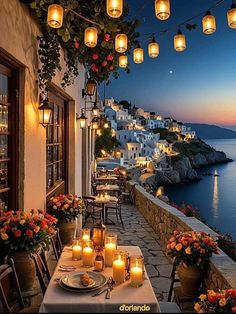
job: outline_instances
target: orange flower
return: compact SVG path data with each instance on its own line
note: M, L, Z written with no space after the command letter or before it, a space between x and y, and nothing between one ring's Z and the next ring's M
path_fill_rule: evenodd
M190 246L185 249L186 254L190 255L192 253L191 248Z
M180 243L178 243L175 247L176 250L179 251L182 249L182 244Z
M170 245L171 249L174 249L176 245L176 242L172 242Z
M204 294L201 294L199 297L200 300L203 301L208 297Z
M227 302L226 298L221 298L219 302L219 304L222 308L223 307L225 306Z
M1 233L1 239L5 241L8 239L8 235L5 233Z

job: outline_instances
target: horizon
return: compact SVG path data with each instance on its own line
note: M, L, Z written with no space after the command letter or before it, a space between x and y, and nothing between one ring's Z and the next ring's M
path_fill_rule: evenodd
M154 111L164 116L174 115L176 119L184 122L213 124L223 127L236 128L236 97L234 92L235 86L236 63L232 57L232 52L236 50L235 30L229 28L226 21L226 13L231 3L227 1L211 11L216 18L217 28L214 34L208 35L202 34L201 23L201 17L194 20L190 24L197 23L197 30L188 31L183 25L181 29L186 36L187 48L183 53L177 53L173 47L173 37L176 32L175 28L162 36L156 36L156 40L160 45L160 56L156 59L150 59L147 55L147 38L143 39L143 34L170 28L194 15L186 12L202 12L214 4L216 0L201 0L197 3L181 0L177 3L172 3L172 10L170 19L166 21L158 21L153 13L152 2L148 2L137 18L143 17L145 21L139 29L141 35L141 44L145 52L144 63L137 65L132 62L129 56L131 73L127 74L121 70L118 80L112 79L111 84L106 87L106 98L113 97L118 100L126 99L137 106L149 111ZM142 0L130 0L131 14L142 4ZM103 86L101 86L101 95L103 95Z

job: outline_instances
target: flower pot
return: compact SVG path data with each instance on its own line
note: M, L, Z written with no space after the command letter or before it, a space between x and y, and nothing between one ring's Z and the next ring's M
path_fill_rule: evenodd
M180 264L177 269L177 272L181 283L182 291L185 296L191 297L195 297L199 295L199 291L203 278L203 273L198 267L189 265L186 268L184 265Z
M59 220L57 224L57 226L59 229L59 233L61 240L62 244L66 245L67 244L71 245L73 241L74 234L76 226L76 225L75 221L71 222L67 222L62 220Z
M14 261L15 267L19 282L22 293L23 292L27 291L32 290L36 275L36 271L34 262L32 258L30 256L31 252L25 251L14 251L9 254L9 257L13 259Z

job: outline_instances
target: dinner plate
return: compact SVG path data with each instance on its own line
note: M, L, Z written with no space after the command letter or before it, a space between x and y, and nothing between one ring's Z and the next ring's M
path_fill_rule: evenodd
M92 280L92 283L88 286L83 286L80 282L80 277L86 272L74 272L72 273L63 275L60 280L59 283L62 288L68 289L75 292L82 292L91 291L102 287L107 283L107 279L104 275L97 273L92 272L88 272L89 275Z

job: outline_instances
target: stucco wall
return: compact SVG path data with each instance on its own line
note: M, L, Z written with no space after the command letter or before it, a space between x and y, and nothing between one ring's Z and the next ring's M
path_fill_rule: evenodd
M24 128L24 147L19 148L24 156L24 173L21 177L21 181L23 181L24 199L22 203L25 209L33 208L42 208L45 206L46 190L46 130L39 124L38 115L38 109L39 89L36 83L38 66L37 43L36 37L40 34L40 30L36 22L30 14L28 8L17 0L0 0L0 49L12 58L22 65L22 72L20 93L24 108L25 121ZM79 127L79 123L75 120L70 122L75 124L75 135L69 144L75 147L71 151L74 155L75 165L70 165L75 168L75 192L81 194L81 153L82 149L81 144L81 131ZM74 107L72 111L80 113L80 109L84 102L81 95L84 84L85 73L84 68L80 65L80 76L73 85L65 89L65 91L75 103ZM57 73L53 83L60 88L60 84L63 71ZM63 65L63 56L62 58L62 67Z
M218 234L194 217L187 217L182 213L176 209L151 195L142 188L138 183L135 187L135 206L143 215L150 225L159 236L165 250L166 244L174 230L185 231L193 230L200 231L204 231L210 234L217 239ZM218 255L214 254L210 261L210 263L205 275L206 284L208 289L213 289L236 288L236 263L223 252L220 249ZM129 183L134 185L134 182Z

